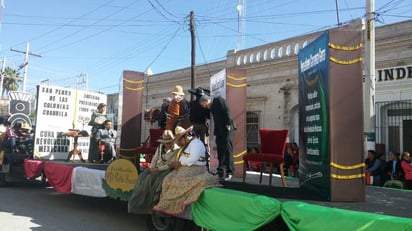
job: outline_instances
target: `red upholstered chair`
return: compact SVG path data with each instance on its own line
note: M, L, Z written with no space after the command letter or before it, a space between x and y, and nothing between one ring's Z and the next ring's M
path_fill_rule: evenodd
M274 164L279 164L281 179L283 187L287 186L286 185L283 166L284 164L284 154L286 146L286 142L288 134L288 130L278 130L260 129L259 131L261 144L259 153L250 154L243 156L244 167L243 170L243 182L245 182L247 166L248 161L254 161L261 162L260 174L260 178L259 182L261 185L262 179L263 163L269 163L269 187L272 183L272 176Z
M164 131L163 129L157 129L151 128L149 131L149 136L145 141L142 146L138 147L136 151L137 159L139 161L140 154L144 154L145 156L146 163L150 163L155 153L158 146L159 146L159 142L156 140L159 140Z

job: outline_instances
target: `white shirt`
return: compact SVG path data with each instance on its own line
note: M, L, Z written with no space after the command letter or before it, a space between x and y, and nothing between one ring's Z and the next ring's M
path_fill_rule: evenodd
M193 139L189 144L182 152L180 155L179 160L180 161L182 165L190 166L195 165L200 166L204 166L206 165L206 161L198 161L201 157L205 158L205 153L206 151L205 146L201 140L196 138L193 138Z

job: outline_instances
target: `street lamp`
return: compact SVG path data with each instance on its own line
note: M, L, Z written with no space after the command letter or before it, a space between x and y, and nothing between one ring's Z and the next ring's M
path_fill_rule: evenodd
M146 97L145 109L143 110L145 110L144 114L146 115L146 113L150 113L150 110L148 102L149 99L148 94L148 87L150 78L149 77L153 75L153 71L152 71L151 67L149 67L145 70L144 75L145 79L146 77L146 84L145 89L146 87L145 95L146 93L145 99ZM146 132L148 130L147 127L147 123L144 123L145 129L144 131Z
M148 89L149 81L149 77L153 75L153 71L152 71L151 67L149 67L145 70L144 75L146 78L146 102L145 109L148 110L149 110L148 105Z

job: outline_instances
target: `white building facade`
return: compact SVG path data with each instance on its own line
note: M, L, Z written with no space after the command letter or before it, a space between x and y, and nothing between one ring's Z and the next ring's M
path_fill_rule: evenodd
M247 145L250 147L258 145L258 128L280 129L289 128L289 142L298 142L298 59L297 55L301 49L319 36L322 32L318 32L243 50L227 52L226 60L197 66L195 70L196 87L209 88L210 77L225 68L232 67L247 70ZM376 143L380 144L379 151L386 153L390 151L399 152L412 151L412 35L412 20L411 20L376 28L376 84L375 101L376 123ZM182 85L185 90L186 98L190 100L189 90L191 85L191 68L187 68L156 74L146 77L143 107L146 109L157 108L162 104L162 99L171 96L171 91L176 84ZM142 138L147 136L149 126L157 126L143 121ZM344 27L343 30L360 30L357 23Z

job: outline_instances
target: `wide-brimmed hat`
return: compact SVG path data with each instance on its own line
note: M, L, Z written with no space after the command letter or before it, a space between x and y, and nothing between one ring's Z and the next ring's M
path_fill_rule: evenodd
M203 102L204 101L209 100L212 98L210 96L206 95L202 95L199 99L199 103Z
M30 130L33 128L27 123L23 123L21 127L21 129Z
M185 92L184 94L182 86L178 85L176 85L172 91L173 94L180 95L185 95Z
M206 94L207 95L209 95L210 91L202 88L200 87L196 88L195 88L188 90L191 94L192 94L199 97Z
M193 126L190 126L190 127L186 129L180 126L176 126L175 131L175 140L177 140L187 133L188 132L192 130L193 128Z
M157 142L164 143L169 143L173 141L174 141L174 137L171 131L167 130L160 138L160 139L157 140Z

